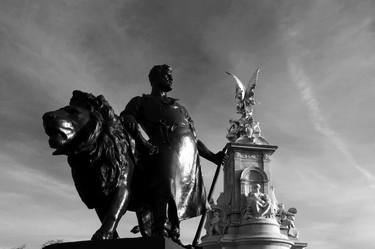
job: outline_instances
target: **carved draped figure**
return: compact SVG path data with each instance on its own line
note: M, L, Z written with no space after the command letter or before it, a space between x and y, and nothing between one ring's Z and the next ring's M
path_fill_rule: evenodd
M147 134L149 138L149 142L158 147L159 153L152 155L140 155L133 182L133 192L137 199L142 198L142 202L146 202L157 196L163 196L173 200L177 209L178 218L181 220L197 216L203 213L206 203L206 196L202 176L197 145L197 139L194 127L193 122L185 108L173 98L148 95L133 98L127 105L125 109L120 116L123 118L130 115L135 118L137 122Z

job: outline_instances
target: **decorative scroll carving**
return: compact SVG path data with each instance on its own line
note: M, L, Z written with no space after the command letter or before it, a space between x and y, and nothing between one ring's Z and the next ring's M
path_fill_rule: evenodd
M248 154L237 152L235 152L235 156L236 158L247 159L259 160L260 156L257 154Z
M263 156L263 161L270 161L270 158L272 153L264 153Z

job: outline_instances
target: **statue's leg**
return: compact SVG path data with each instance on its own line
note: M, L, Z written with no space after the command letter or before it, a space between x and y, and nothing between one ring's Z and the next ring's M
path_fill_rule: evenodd
M146 226L146 223L144 221L144 213L145 211L141 212L143 211L137 211L136 214L138 222L139 229L142 236L143 237L150 237L151 233L151 231L145 231L148 230L145 226ZM149 221L147 222L152 222L150 221Z
M252 210L256 211L255 212L254 216L256 217L260 217L261 216L261 212L260 207L258 203L259 202L254 201L253 205Z
M159 195L155 195L152 202L152 207L153 217L154 219L152 225L152 236L155 237L164 237L168 236L164 226L167 219L166 211L167 205L167 198L161 194Z
M170 237L174 240L178 240L178 239L180 236L180 230L179 221L176 204L172 197L171 199L170 197L168 204L168 219L171 224L171 230L169 234Z
M125 213L127 207L129 203L129 189L125 181L121 182L111 197L111 200L107 208L102 215L103 216L102 221L102 226L96 232L93 236L91 240L98 240L113 239L118 224L121 218Z

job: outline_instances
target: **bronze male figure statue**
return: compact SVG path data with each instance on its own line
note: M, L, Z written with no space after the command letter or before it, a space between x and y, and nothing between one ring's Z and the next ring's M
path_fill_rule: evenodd
M169 236L173 239L178 240L179 234L179 221L185 219L197 216L203 213L206 207L206 196L201 172L199 156L219 165L223 162L224 152L213 153L196 137L193 121L186 110L176 99L166 96L172 89L173 80L171 66L165 65L155 65L148 74L152 89L151 93L133 98L127 105L125 109L120 115L122 122L131 135L136 138L141 136L138 124L142 127L149 137L149 141L155 148L149 153L144 153L139 156L137 171L143 177L136 177L139 181L134 181L136 196L142 196L143 200L148 200L153 218L151 232L152 236ZM167 221L170 226L167 232L165 227Z

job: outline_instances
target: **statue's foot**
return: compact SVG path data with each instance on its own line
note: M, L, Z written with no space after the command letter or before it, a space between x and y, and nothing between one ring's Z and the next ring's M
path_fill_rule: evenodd
M171 239L176 242L180 242L179 238L180 236L180 229L176 227L172 228L169 232L169 234L168 234Z
M164 229L160 229L162 230L153 231L152 233L152 237L169 237L169 236L168 232Z

